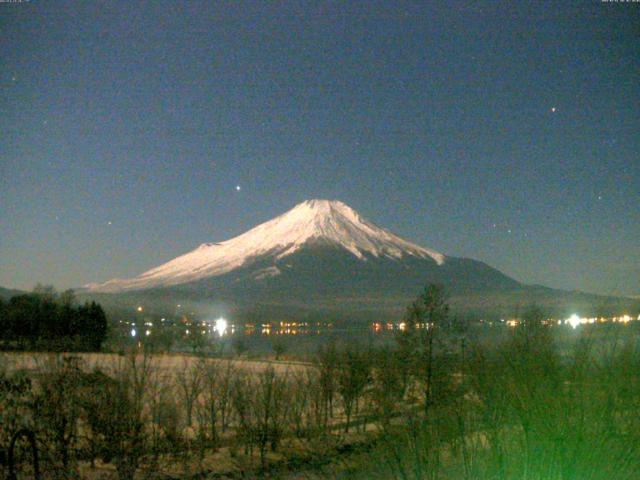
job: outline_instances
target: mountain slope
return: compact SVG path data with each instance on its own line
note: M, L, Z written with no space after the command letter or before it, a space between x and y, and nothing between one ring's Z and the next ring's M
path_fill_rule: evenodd
M217 312L232 312L236 319L329 318L399 318L408 304L428 282L444 285L456 310L480 314L511 315L524 305L535 302L561 315L577 311L583 313L609 310L616 314L632 305L630 301L575 292L569 292L522 284L484 263L475 260L447 256L411 243L364 219L355 211L341 202L322 200L310 200L302 203L280 216L225 242L204 244L192 251L131 279L88 285L82 296L95 298L105 305L159 305L174 310L177 304L184 304L207 315Z
M131 279L125 280L116 279L102 284L91 284L86 287L92 292L118 292L180 285L226 274L236 269L245 267L260 260L264 256L278 260L286 258L303 248L315 245L332 246L350 253L356 259L365 262L370 258L383 258L399 260L408 258L423 259L437 265L445 264L445 256L404 240L364 219L356 212L342 202L323 200L312 200L301 203L277 218L260 225L237 237L221 243L207 243L190 252ZM265 276L279 274L279 269L273 269L264 271Z

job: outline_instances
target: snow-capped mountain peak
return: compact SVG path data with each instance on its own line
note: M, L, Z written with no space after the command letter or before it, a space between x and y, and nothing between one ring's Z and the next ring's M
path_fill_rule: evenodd
M103 284L86 285L89 290L108 292L143 289L187 283L226 273L250 262L253 258L268 254L279 260L295 252L305 245L320 243L343 248L364 261L368 256L400 259L405 256L430 258L441 266L446 256L404 240L388 231L365 220L354 210L340 201L318 200L309 200L296 205L293 209L234 238L220 243L204 243L194 250L134 278L126 280L112 280Z

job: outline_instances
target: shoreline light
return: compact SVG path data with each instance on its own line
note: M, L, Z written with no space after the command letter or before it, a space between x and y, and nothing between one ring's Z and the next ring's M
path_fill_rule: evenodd
M579 318L577 314L573 314L565 321L570 324L573 329L577 328L577 326L581 323L581 319Z
M223 336L226 332L228 326L228 322L223 318L221 317L215 320L214 330L218 333L219 336Z

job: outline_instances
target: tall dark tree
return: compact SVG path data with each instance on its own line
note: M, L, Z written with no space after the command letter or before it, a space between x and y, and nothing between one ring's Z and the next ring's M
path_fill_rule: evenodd
M336 388L336 373L339 359L337 349L334 341L330 341L328 344L319 348L316 359L316 363L319 374L319 379L322 395L324 425L326 426L333 415L333 405Z
M106 340L107 334L107 319L104 311L101 306L92 301L88 308L88 315L83 329L84 337L87 338L89 348L93 350L99 350L102 344Z
M397 338L400 349L400 354L407 368L423 386L424 408L426 414L433 400L435 339L438 330L446 324L449 312L449 308L443 286L430 283L409 307L405 316L403 328Z

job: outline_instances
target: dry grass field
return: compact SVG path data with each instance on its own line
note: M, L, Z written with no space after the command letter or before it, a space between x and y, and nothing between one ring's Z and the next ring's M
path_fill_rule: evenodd
M232 478L249 478L267 470L289 475L291 462L303 463L306 457L330 461L338 445L360 441L374 426L351 415L351 426L359 425L356 431L342 432L345 419L344 409L332 384L331 401L323 391L317 365L271 360L218 359L181 355L131 353L127 355L91 353L1 353L0 358L0 375L4 378L31 378L29 394L1 398L15 413L4 411L16 425L22 423L36 430L43 452L41 456L52 479L62 470L70 468L82 479L148 478L150 474L174 478L186 478L198 474L225 476ZM144 444L144 449L131 461L133 474L128 475L113 457L118 454L127 460L127 450L134 450ZM49 415L38 420L41 414L16 407L21 401L25 404L44 404ZM113 426L123 422L140 424L141 430L113 431ZM96 390L90 384L96 373L112 379ZM125 398L114 401L118 390L109 393L113 380L124 387ZM105 408L102 427L91 413ZM62 447L70 459L69 465L60 463ZM63 437L68 438L67 444L61 446L58 440ZM64 426L71 422L76 426L71 431ZM90 453L101 449L108 455Z
M235 368L257 373L271 367L278 373L305 371L312 364L303 362L289 361L279 361L263 359L252 360L232 358L228 359L208 358L185 354L164 354L152 354L148 356L152 368L163 372L176 374L186 367L193 366L201 362L222 365L230 365ZM78 359L85 370L90 370L97 368L107 372L111 372L120 367L126 360L126 356L110 353L54 353L32 352L0 352L0 369L15 370L39 370L62 357L73 357ZM141 361L143 357L141 353L138 357Z

